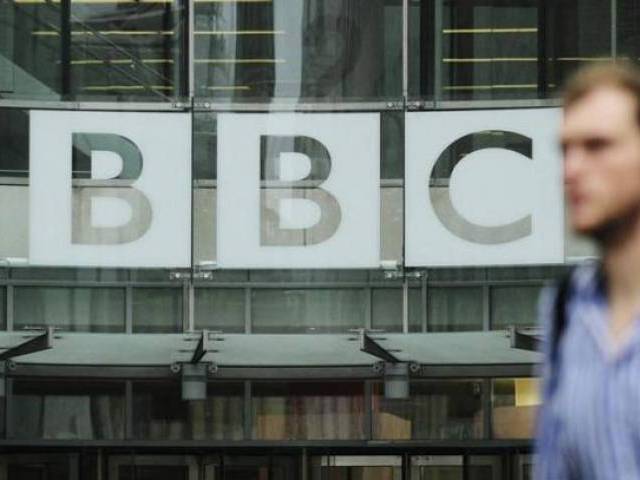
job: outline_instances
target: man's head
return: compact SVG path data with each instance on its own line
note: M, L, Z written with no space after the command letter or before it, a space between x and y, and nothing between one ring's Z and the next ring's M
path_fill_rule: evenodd
M564 178L571 223L575 231L603 240L611 233L640 221L640 70L628 64L607 63L589 67L580 71L571 79L566 88L561 141L564 157Z

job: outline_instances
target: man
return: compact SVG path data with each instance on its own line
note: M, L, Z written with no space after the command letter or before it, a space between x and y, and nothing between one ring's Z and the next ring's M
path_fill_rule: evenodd
M536 478L541 480L586 479L640 479L640 70L630 64L612 64L596 65L580 71L569 83L566 89L561 139L564 162L564 179L571 226L577 232L593 239L600 246L601 262L579 266L563 285L560 301L549 298L541 302L546 334L543 374L543 402L538 419Z

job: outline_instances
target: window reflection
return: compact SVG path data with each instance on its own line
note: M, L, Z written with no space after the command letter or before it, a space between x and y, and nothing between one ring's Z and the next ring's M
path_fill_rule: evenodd
M541 402L539 394L539 380L535 378L518 378L514 379L497 379L493 381L493 410L492 414L493 424L493 434L494 438L514 439L519 438L525 439L533 437L535 415L538 406Z
M252 387L253 431L253 438L267 440L300 439L358 439L364 437L364 383L326 382L321 383L301 382L289 383L254 383Z
M177 383L155 382L135 382L133 389L134 437L141 439L157 440L180 439L224 439L235 440L243 438L243 384L239 383L214 382L207 385L207 400L183 401L181 397L181 386Z
M522 99L548 98L555 96L570 72L583 63L611 57L611 2L564 0L542 3L535 0L444 0L441 11L435 7L435 3L423 0L411 6L413 19L410 23L410 52L409 79L411 96L426 99L455 100ZM633 22L633 6L627 19L621 23L629 25ZM634 36L624 33L625 40ZM434 29L437 41L432 38ZM440 49L432 48L435 43Z
M268 289L252 290L252 332L257 333L312 333L347 332L352 329L364 327L366 311L366 295L364 289Z
M512 287L491 287L491 325L492 329L501 329L511 326L532 327L537 325L537 310L538 298L540 294L541 287L537 286L517 286Z
M438 332L449 331L460 331L483 330L483 301L482 288L476 287L453 287L441 288L428 288L428 331Z
M182 290L174 288L136 288L133 292L133 333L169 333L182 331L182 312L183 308L182 297Z
M183 34L182 30L184 9L179 1L137 3L71 2L68 12L60 2L36 1L3 2L0 7L0 97L58 99L99 99L125 101L138 100L166 101L183 94L186 78L183 65L186 57L182 50Z
M396 0L340 0L291 2L287 0L267 0L258 2L197 2L195 14L195 78L198 95L236 101L267 101L271 99L302 99L309 101L377 100L401 95L401 57L402 17L401 2Z
M14 382L13 393L12 415L9 420L11 438L46 439L68 440L73 439L124 439L125 410L124 382L93 381L89 382L67 381L58 381L54 382L19 380Z
M463 381L415 381L410 383L410 398L406 400L385 399L383 385L378 383L374 386L373 403L373 431L375 439L452 439L463 440L483 437L483 417L481 385L479 381Z
M123 332L125 328L125 293L123 288L74 288L52 287L15 287L14 292L14 329L19 330L27 327L42 326L51 326L70 331L113 332Z

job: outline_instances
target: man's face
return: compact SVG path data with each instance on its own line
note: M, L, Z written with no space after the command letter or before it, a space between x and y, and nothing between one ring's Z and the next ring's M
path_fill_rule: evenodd
M576 232L597 237L611 226L635 218L640 212L640 131L636 119L636 102L630 93L615 87L601 87L592 91L565 110L561 136L561 141L564 157L564 171L565 191L569 207L571 225Z

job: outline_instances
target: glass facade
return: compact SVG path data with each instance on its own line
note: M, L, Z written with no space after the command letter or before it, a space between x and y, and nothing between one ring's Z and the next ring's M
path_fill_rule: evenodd
M594 255L594 249L567 234L560 263L411 267L407 261L407 224L406 151L411 113L440 114L556 107L562 83L577 66L607 58L640 58L640 9L633 1L432 0L0 0L0 331L5 349L53 327L54 349L9 361L3 375L0 407L1 443L19 449L0 454L0 479L201 479L238 478L254 480L333 479L391 480L456 479L500 480L530 478L533 423L538 399L533 353L495 352L496 345L508 345L504 330L535 327L538 294L577 259ZM369 238L353 249L378 248L380 268L330 264L296 269L294 256L283 256L278 267L221 268L221 208L239 220L249 214L236 204L221 205L220 128L231 113L261 114L278 135L276 116L296 113L292 125L313 114L370 114L379 119L376 191L380 198L364 211L380 218L379 238ZM170 189L182 182L190 211L179 219L184 228L164 230L162 254L174 253L186 238L191 250L182 266L158 260L153 266L124 268L120 264L33 262L34 238L53 245L53 232L33 226L34 151L47 128L38 129L37 112L113 114L114 129L130 114L159 115L140 128L168 149L180 143L172 117L185 115L190 148L176 157L184 169L169 168L171 182L148 181L161 191L154 200L171 209ZM127 193L136 171L102 172L93 163L94 152L131 151L126 141L91 137L89 130L73 144L69 175L71 218L60 216L60 229L95 246L143 236L148 218L133 216L145 201ZM497 146L523 152L528 142L490 132L469 137L443 153L424 185L449 189L454 165L475 150ZM272 178L277 169L262 160L257 189L271 187L282 195L322 206L328 200L318 193L325 170L312 167L296 181ZM360 352L360 332L365 332L411 367L405 399L388 395L382 359ZM206 358L205 400L185 400L181 363L190 363L199 333L205 330L213 335ZM131 228L121 236L85 221L103 197L131 204ZM261 196L259 217L271 219L272 232L259 230L262 239L284 228L273 219L275 197ZM287 233L285 241L291 247L312 246L330 227L309 233ZM300 139L288 142L318 159L324 154L316 145ZM348 191L359 195L368 171L351 177ZM263 160L283 144L272 138L260 145ZM329 353L319 362L312 347L331 343ZM414 344L424 345L420 360L406 357ZM74 342L83 343L77 356L64 348ZM341 131L346 144L356 135ZM323 221L336 223L337 213Z

